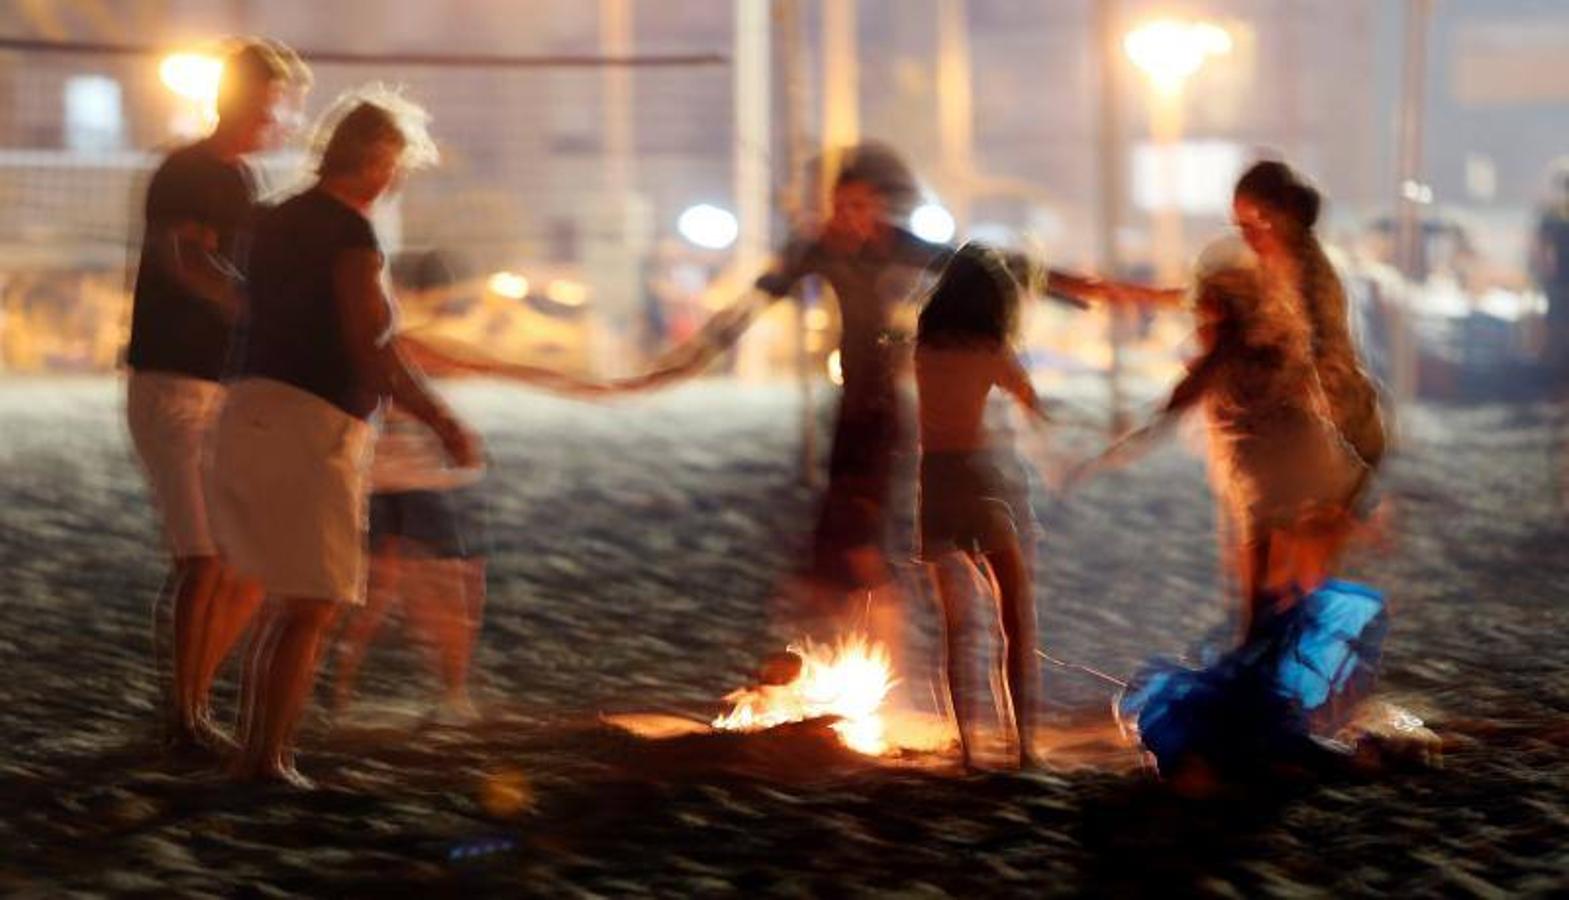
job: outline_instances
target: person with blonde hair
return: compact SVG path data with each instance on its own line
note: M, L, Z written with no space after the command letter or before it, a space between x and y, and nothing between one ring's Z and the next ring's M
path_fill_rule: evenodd
M367 215L407 172L436 162L425 111L395 92L370 87L343 96L324 117L316 144L316 182L267 212L258 221L247 269L250 302L239 341L235 370L217 429L211 478L214 528L221 549L238 570L262 583L268 598L248 654L241 687L243 747L231 770L237 778L276 780L308 788L293 763L293 733L313 683L322 639L342 606L363 603L368 456L379 410L389 400L431 428L455 466L472 467L480 459L479 441L433 393L394 337L395 312L382 284L383 254Z
M210 135L170 153L153 174L145 197L145 229L134 289L129 343L126 412L130 437L162 517L164 537L173 558L170 576L154 607L154 643L167 687L167 738L171 745L221 747L229 740L210 720L209 695L212 678L261 600L257 586L235 575L218 554L210 530L208 505L200 473L200 459L224 392L220 380L241 301L235 250L253 215L257 196L256 178L244 158L279 142L281 110L310 84L309 72L290 49L274 41L248 40L238 43L225 59L219 84L216 125Z

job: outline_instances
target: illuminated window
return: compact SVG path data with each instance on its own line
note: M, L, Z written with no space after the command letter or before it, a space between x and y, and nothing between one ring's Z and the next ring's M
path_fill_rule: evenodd
M123 147L125 128L121 86L117 80L103 75L79 75L68 78L64 86L65 128L64 133L66 148L81 152L97 152L117 150Z
M1198 215L1223 215L1229 208L1234 184L1243 169L1244 153L1241 144L1219 140L1193 140L1170 145L1143 143L1135 146L1132 155L1132 200L1139 210L1150 211L1174 207L1184 213Z

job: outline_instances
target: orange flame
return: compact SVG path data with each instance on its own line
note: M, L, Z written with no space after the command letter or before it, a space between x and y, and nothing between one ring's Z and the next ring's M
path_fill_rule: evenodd
M826 716L839 717L832 727L846 747L866 755L880 755L888 750L881 707L894 682L888 649L863 635L850 635L829 646L808 641L787 648L803 659L799 677L785 685L762 685L740 689L725 697L732 709L712 722L716 730L757 731L792 722Z

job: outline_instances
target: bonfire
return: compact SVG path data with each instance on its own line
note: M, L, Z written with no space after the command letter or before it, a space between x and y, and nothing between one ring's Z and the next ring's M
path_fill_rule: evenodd
M832 720L831 727L845 746L866 755L880 755L889 750L881 707L894 682L888 649L862 635L851 635L828 645L805 641L767 659L762 667L758 684L736 690L725 698L731 709L713 721L715 729L734 731L759 731L788 723L827 718Z

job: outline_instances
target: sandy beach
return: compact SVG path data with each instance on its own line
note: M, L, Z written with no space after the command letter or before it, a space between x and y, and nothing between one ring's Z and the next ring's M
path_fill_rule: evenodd
M1405 412L1385 487L1395 512L1393 539L1354 558L1347 574L1387 591L1393 614L1381 693L1419 715L1444 739L1443 763L1310 779L1240 798L1193 800L1174 795L1115 751L1073 750L1071 735L1107 732L1112 688L1088 676L1046 668L1046 693L1064 749L1048 772L964 774L930 760L875 762L814 733L647 740L606 720L621 715L706 721L761 658L795 636L768 616L771 594L806 544L814 494L799 481L799 400L791 389L705 382L657 395L592 406L485 382L452 386L453 400L488 439L494 547L489 604L475 659L479 722L448 727L429 716L427 676L397 626L389 628L361 674L361 705L340 723L312 713L302 736L301 768L322 785L315 793L228 784L205 762L163 759L153 739L155 680L149 636L150 607L164 574L156 527L123 430L119 383L87 378L0 380L0 597L0 891L13 896L588 895L947 896L1127 894L1551 896L1569 889L1569 513L1554 466L1564 464L1548 406L1420 406ZM1037 571L1042 643L1053 655L1124 676L1149 655L1178 653L1226 616L1217 592L1212 501L1192 442L1176 441L1129 470L1109 474L1065 499L1035 485L1043 538ZM927 653L936 616L924 602L911 608L914 650ZM1090 435L1065 430L1055 449L1083 455L1096 445ZM908 694L928 693L925 673L910 672ZM217 701L232 710L232 666Z

